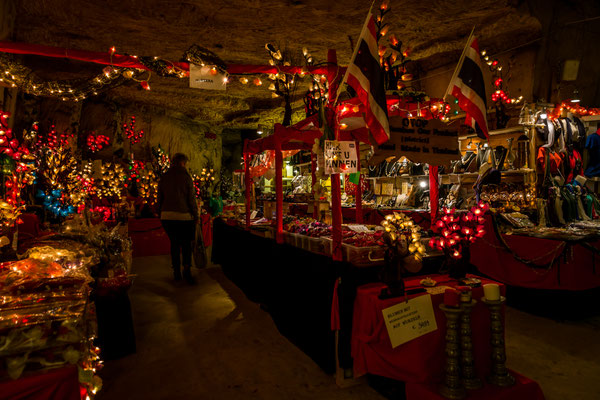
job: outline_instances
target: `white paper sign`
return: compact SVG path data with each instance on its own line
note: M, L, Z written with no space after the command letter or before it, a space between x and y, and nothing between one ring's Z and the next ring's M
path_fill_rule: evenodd
M405 302L402 302L393 306L382 310L383 316L391 343L393 348L438 329L432 305L431 295L426 295L418 296Z
M325 174L346 173L352 173L357 172L358 162L357 158L356 143L353 141L335 141L325 140L324 145Z
M347 225L350 230L359 233L368 233L372 231L364 225L354 224L349 224Z
M191 88L214 90L226 90L227 76L219 72L220 71L212 66L201 66L190 63L189 78L190 79L189 83Z

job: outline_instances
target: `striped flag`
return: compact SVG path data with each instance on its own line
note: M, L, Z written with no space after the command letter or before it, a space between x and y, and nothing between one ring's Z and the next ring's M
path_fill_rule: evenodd
M387 111L383 72L379 61L377 29L370 9L350 63L338 92L338 97L344 82L355 90L360 101L365 107L365 121L376 142L381 144L389 140L390 136L389 121Z
M461 109L466 112L466 117L465 124L472 127L480 138L485 139L489 139L487 120L487 106L482 64L479 51L477 39L471 34L447 90L446 95L450 94L458 100L458 104Z

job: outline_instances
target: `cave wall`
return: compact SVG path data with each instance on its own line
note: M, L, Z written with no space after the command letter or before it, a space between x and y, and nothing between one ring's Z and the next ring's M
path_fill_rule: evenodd
M574 88L578 89L582 107L600 107L600 82L598 78L600 74L600 32L597 27L600 13L600 1L555 1L550 7L545 0L526 0L531 12L540 20L542 27L540 46L535 65L534 95L537 99L556 103L572 98ZM578 75L576 81L562 81L562 74L563 66L566 60L580 60Z

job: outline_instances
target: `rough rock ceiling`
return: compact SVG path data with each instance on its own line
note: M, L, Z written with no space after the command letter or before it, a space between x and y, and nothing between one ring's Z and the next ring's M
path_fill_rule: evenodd
M267 41L299 53L306 46L317 60L325 62L327 49L336 49L339 63L346 66L351 56L351 40L355 43L370 4L370 0L190 0L186 1L164 0L35 0L19 0L14 41L106 52L113 45L122 53L157 56L177 61L188 47L195 43L213 50L227 63L266 64L268 59L264 46ZM411 57L427 70L456 61L472 27L476 26L480 43L492 51L500 51L539 37L540 25L536 18L530 16L523 1L495 0L392 0L388 21L393 32L413 51ZM117 101L142 103L177 111L210 125L237 128L256 128L258 123L281 122L283 111L281 99L273 99L266 86L243 85L236 79L229 85L226 92L204 91L189 89L187 80L152 77L150 91L139 90L135 84L114 89L108 95ZM53 69L66 64L45 60L35 64L41 73L54 74ZM68 61L84 76L90 76L101 68ZM294 107L301 115L303 90L300 86Z

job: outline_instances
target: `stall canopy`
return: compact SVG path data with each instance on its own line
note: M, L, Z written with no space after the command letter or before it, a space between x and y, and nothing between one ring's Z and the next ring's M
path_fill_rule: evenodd
M274 125L274 134L266 137L254 140L246 140L244 143L244 154L256 154L264 151L277 149L277 145L281 146L281 150L311 150L314 140L321 137L323 133L319 129L318 116L314 115L296 124L289 127L285 127L279 123Z

